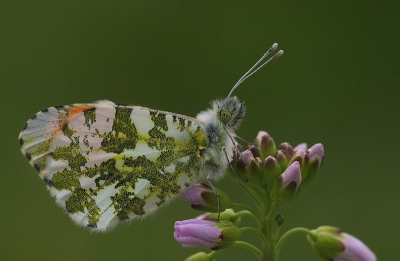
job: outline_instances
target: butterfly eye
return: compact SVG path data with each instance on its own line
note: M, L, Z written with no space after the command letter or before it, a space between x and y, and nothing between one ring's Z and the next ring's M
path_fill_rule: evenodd
M232 112L229 110L225 108L220 108L218 111L218 117L220 121L224 124L227 124L232 118Z

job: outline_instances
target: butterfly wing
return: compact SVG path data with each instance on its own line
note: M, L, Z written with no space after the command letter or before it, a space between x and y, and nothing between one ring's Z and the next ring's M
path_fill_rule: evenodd
M76 104L49 108L38 113L27 122L19 137L22 152L37 171L60 206L66 210L77 224L89 227L99 231L104 231L114 226L119 222L143 216L153 211L194 182L203 164L201 151L208 146L208 139L203 125L196 119L180 115L134 106L117 105L107 100L91 104Z

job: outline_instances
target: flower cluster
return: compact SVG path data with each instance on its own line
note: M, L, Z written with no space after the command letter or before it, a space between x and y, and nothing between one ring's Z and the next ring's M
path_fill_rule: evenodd
M273 139L264 131L260 131L255 140L255 144L249 146L246 150L242 152L240 157L237 161L237 174L243 180L248 179L250 185L257 186L264 185L268 187L273 187L270 196L275 200L288 201L294 199L300 187L310 183L323 163L324 155L324 148L322 144L318 143L308 149L305 143L300 144L294 148L287 142L281 143L277 149Z
M280 251L285 240L294 233L304 233L313 247L322 258L335 260L354 261L362 260L373 261L377 259L371 250L355 237L341 232L337 228L329 227L321 227L314 230L310 230L303 228L295 228L288 231L279 238L280 230L283 224L283 216L275 214L280 204L291 201L296 198L300 190L309 184L317 174L324 160L324 146L319 143L307 148L305 142L294 147L286 142L276 147L274 140L264 131L259 131L254 143L248 146L243 152L240 148L232 163L232 168L227 171L230 178L239 184L255 203L257 210L245 205L232 202L224 192L217 189L219 204L216 195L211 187L203 183L193 185L181 194L182 198L189 203L194 209L211 212L203 214L196 218L175 223L175 239L185 247L197 246L208 247L215 251L208 254L200 252L188 258L187 260L213 260L219 250L234 245L244 247L251 251L261 260L278 260ZM254 232L260 237L262 244L261 250L246 242L238 241L240 235L245 232ZM258 228L248 227L240 227L241 217L246 215L253 217L258 224ZM236 213L233 209L239 209Z

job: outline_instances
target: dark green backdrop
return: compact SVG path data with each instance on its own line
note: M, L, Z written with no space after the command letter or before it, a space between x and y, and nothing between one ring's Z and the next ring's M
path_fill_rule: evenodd
M50 106L107 99L124 104L134 104L194 116L216 98L225 97L235 82L274 41L286 52L284 56L260 72L240 87L235 94L248 104L248 115L237 134L251 141L260 129L268 131L277 143L288 141L295 145L304 141L311 145L320 141L325 147L325 163L319 175L295 200L279 209L285 217L284 231L297 225L312 228L322 225L335 225L360 238L383 260L400 260L399 237L399 116L399 5L397 1L189 1L1 1L0 6L0 86L1 112L0 239L0 260L180 260L201 249L183 249L173 238L173 221L191 218L199 214L179 199L149 218L118 226L112 233L94 234L74 225L48 194L43 183L19 151L17 136L27 120L38 111ZM313 252L303 236L295 236L283 248L282 260L320 260ZM247 250L232 248L221 253L218 260L256 260ZM216 183L236 201L245 203L249 201L228 178ZM258 244L258 239L250 236L249 240ZM243 223L252 224L248 218Z

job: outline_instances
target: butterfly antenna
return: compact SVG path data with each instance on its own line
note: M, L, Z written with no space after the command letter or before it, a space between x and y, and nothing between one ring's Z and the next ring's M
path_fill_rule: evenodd
M281 50L276 53L266 61L265 60L268 56L278 48L278 44L274 43L262 57L243 75L233 87L230 92L227 98L229 98L234 91L235 91L238 86L255 73L269 63L275 60L284 54L283 50Z

